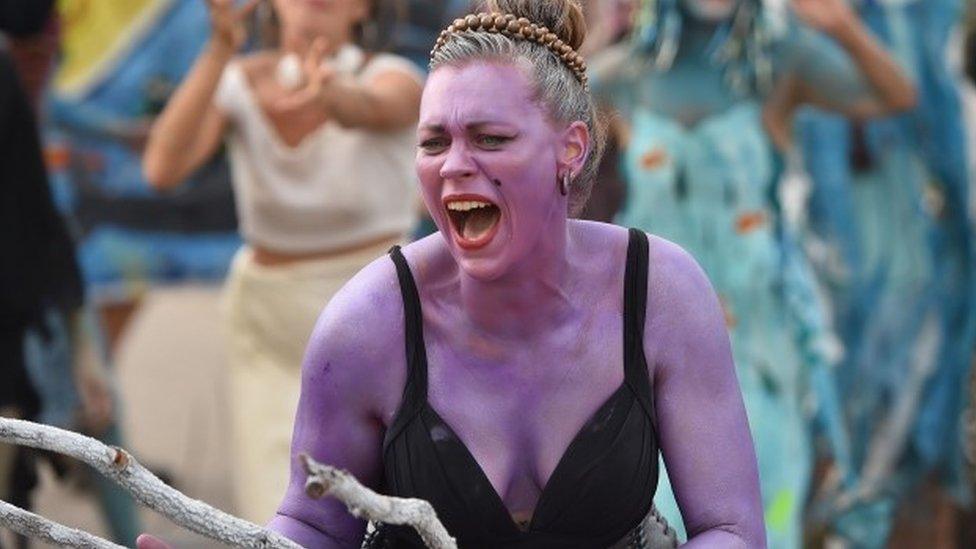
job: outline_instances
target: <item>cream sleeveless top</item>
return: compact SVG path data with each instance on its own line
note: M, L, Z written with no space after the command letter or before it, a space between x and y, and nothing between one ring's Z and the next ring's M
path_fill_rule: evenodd
M414 167L415 131L413 126L396 131L384 132L344 128L334 121L328 121L293 147L284 143L259 105L239 61L233 61L225 69L213 101L230 119L227 143L241 234L248 243L284 253L305 253L338 250L409 232L415 221L417 200ZM422 83L422 73L406 59L387 54L377 54L354 73L364 84L386 71L396 70L409 74Z

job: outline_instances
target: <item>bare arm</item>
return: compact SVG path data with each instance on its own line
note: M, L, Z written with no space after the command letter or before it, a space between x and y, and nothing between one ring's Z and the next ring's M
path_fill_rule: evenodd
M338 123L346 127L360 127L373 130L390 130L404 128L417 121L422 90L420 83L408 74L400 71L388 71L375 77L366 85L350 81L338 83L329 95L327 105Z
M794 67L797 80L795 101L782 104L790 110L784 112L788 117L796 106L808 103L855 118L869 118L905 111L914 107L917 101L915 87L895 60L874 37L844 0L793 0L793 8L798 17L812 28L825 33L841 47L847 59L837 59L825 50L801 55L800 66Z
M327 63L323 63L326 46L324 39L318 39L312 45L306 55L303 66L305 86L279 101L275 108L281 111L301 111L314 106L326 109L330 117L344 127L381 131L403 129L416 122L418 116L422 85L418 79L405 70L390 69L375 75L364 82L351 75L340 73Z
M402 324L403 313L392 264L385 256L369 266L332 299L320 319L310 341L302 371L302 388L292 442L292 473L289 487L276 515L268 527L307 547L336 548L359 548L365 531L365 523L351 516L342 504L331 498L316 501L304 496L305 474L296 456L303 451L317 460L349 471L364 485L377 490L382 478L382 438L385 431L382 418L388 416L398 403L405 377Z
M212 104L212 98L223 70L230 56L216 48L209 46L198 59L187 79L183 82L151 128L143 159L143 167L145 178L153 187L162 189L179 185L214 154L220 143L226 123L225 116Z
M832 35L845 49L869 84L874 95L873 100L854 105L846 110L851 116L863 118L901 112L913 109L917 102L917 94L914 86L893 58L867 30L854 15L844 19L840 26ZM818 98L823 103L830 105L830 99Z
M257 0L250 0L241 8L235 8L232 0L208 0L214 32L213 37L199 57L188 76L177 90L151 129L143 158L143 168L146 179L155 188L167 188L181 184L196 169L203 165L218 149L226 124L225 116L213 105L213 97L224 69L245 38L243 20L257 5Z
M745 410L732 359L729 340L721 307L706 277L688 254L673 244L652 237L648 317L645 336L645 348L654 350L647 357L655 366L653 386L660 446L689 537L686 547L730 547L756 549L766 546L756 458Z

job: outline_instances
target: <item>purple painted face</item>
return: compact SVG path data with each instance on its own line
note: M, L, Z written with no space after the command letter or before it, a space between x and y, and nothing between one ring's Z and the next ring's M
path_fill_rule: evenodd
M540 104L534 100L529 78L515 65L502 63L474 62L460 67L442 66L430 75L423 94L420 113L416 167L426 205L447 243L452 254L465 273L480 280L494 280L516 271L551 231L564 231L567 215L567 198L559 192L557 174L576 166L559 161L567 150L567 129L555 127Z

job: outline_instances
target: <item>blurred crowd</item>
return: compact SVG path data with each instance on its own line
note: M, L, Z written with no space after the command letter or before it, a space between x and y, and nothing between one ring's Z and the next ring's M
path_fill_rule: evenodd
M681 244L703 265L722 301L758 456L770 547L976 547L972 494L976 477L976 384L971 373L976 341L973 180L976 176L976 3L959 0L591 0L583 2L590 31L585 47L592 90L603 106L609 142L599 177L583 217L642 229ZM25 418L91 434L112 445L126 445L112 364L142 301L157 288L188 284L221 284L228 350L228 386L236 513L266 523L286 486L289 444L304 346L323 305L350 277L391 246L435 232L415 193L413 129L429 52L440 30L472 7L467 0L320 0L331 12L320 21L306 21L291 0L0 0L0 240L5 251L0 277L0 416ZM31 509L38 467L51 467L59 478L84 477L115 541L131 545L141 528L133 501L108 483L59 457L0 445L0 499ZM663 474L655 505L680 530L680 515ZM320 39L310 41L297 30L315 25ZM330 116L315 109L328 100Z

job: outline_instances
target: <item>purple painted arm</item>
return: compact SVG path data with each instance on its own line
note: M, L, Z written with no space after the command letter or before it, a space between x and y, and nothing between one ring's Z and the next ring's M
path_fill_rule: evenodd
M382 477L381 454L384 419L392 416L405 378L401 299L392 263L384 256L374 262L347 284L332 300L321 316L310 340L302 371L302 391L296 418L292 443L292 473L289 487L276 515L267 526L308 548L359 548L365 531L365 523L351 516L342 504L331 498L315 501L304 495L305 474L295 456L304 451L319 461L348 470L367 486L377 489Z
M706 277L691 256L674 244L651 237L648 314L645 330L645 348L648 360L654 371L654 394L659 442L689 537L686 547L740 547L754 549L766 546L756 457L731 354L729 339L720 304Z
M648 313L644 345L653 371L659 440L690 537L688 547L765 547L756 462L720 307L707 280L693 260L677 246L652 237ZM388 258L381 258L351 281L329 304L313 334L303 371L302 393L293 440L293 453L307 451L317 459L347 469L374 489L380 481L382 433L398 407L406 374L403 343L402 307L395 272ZM334 500L312 501L303 494L304 474L295 462L290 489L269 527L308 547L357 547L365 527Z

